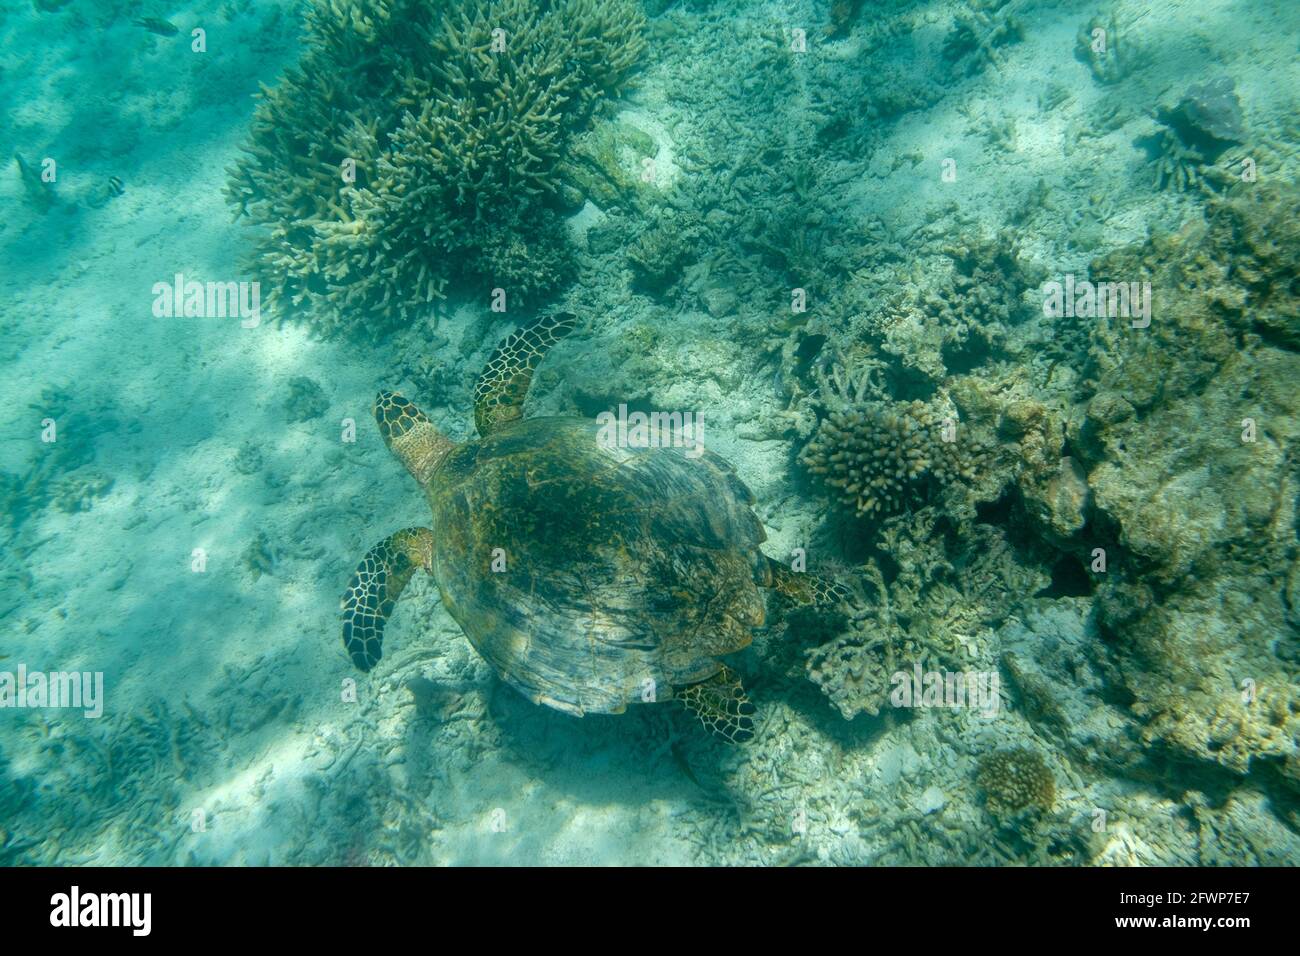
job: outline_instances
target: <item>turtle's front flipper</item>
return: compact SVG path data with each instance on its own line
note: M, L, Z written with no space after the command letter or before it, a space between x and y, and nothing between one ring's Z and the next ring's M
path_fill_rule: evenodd
M416 527L401 530L373 546L359 564L350 581L342 601L343 621L343 642L354 664L363 671L368 671L381 659L383 631L386 621L403 590L417 569L431 569L432 533L429 529Z
M397 392L381 391L377 396L373 409L373 414L385 444L403 463L421 486L427 485L433 474L455 444L440 433L424 413L414 404Z
M686 687L677 693L683 704L700 719L707 729L733 743L742 743L753 738L755 709L735 672L724 666L718 673L703 681Z
M577 320L570 312L537 316L533 321L506 337L492 354L478 380L475 391L475 422L479 434L485 437L502 424L522 418L524 403L533 372L550 348L576 328Z

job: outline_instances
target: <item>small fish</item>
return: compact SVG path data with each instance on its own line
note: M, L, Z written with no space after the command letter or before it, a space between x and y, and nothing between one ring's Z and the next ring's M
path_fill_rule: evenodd
M174 36L179 32L179 28L167 21L162 19L151 17L146 17L132 21L137 25L141 26L153 33L162 36Z
M115 175L109 177L106 183L100 187L86 200L86 204L92 208L97 209L101 208L114 198L124 195L125 188L123 180Z
M673 743L670 747L670 752L675 762L679 768L689 780L702 790L706 789L696 776L690 766L683 749L679 743Z

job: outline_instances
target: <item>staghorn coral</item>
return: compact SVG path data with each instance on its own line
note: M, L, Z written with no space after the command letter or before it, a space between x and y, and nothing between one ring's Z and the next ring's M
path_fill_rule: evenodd
M542 210L532 222L488 222L476 224L472 236L472 246L478 250L474 268L525 303L535 303L571 279L575 271L574 253L563 220L551 210Z
M1048 575L1016 553L1003 531L981 523L953 546L938 529L945 518L934 506L886 519L879 547L897 565L898 573L888 584L875 558L865 564L864 590L872 595L870 615L825 644L805 651L805 672L847 720L861 713L876 714L889 703L892 674L919 664L923 670L961 670L974 667L988 669L995 665L987 636L1024 600L1048 583Z
M560 187L557 169L572 134L586 125L598 103L623 87L643 47L641 14L629 0L477 0L316 0L306 15L306 53L274 89L263 89L245 155L232 169L226 195L242 214L268 228L257 241L254 265L273 305L310 305L312 321L325 333L354 328L380 335L443 295L451 276L463 273L507 289L516 282L534 296L549 291L565 274L542 282L515 243L534 230L554 239L548 205ZM509 223L509 229L479 228L486 221Z
M1027 809L1050 810L1055 802L1055 784L1053 776L1039 752L1025 748L1015 748L986 755L980 759L976 779L977 785L984 791L988 810L994 817L1007 818Z

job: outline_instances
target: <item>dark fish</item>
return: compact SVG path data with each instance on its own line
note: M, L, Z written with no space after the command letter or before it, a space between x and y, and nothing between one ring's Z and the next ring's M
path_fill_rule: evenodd
M675 762L679 768L689 780L702 790L706 789L693 772L682 748L680 744L675 743L670 746L670 752Z
M124 192L124 183L118 176L111 176L108 181L108 191L114 196L121 196Z
M151 32L161 36L174 36L179 32L179 28L167 21L162 19L150 17L133 20L135 24L143 27Z

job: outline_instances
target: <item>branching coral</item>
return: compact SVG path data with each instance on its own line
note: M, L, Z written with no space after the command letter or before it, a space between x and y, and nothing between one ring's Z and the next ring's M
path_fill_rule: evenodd
M955 15L953 29L944 42L943 58L952 63L957 63L969 54L974 54L966 68L968 75L974 75L988 62L1000 69L1004 61L999 48L1023 40L1023 30L1018 20L1005 8L1006 0L984 0L973 5L975 9L965 10Z
M317 0L307 14L306 53L275 89L264 89L245 156L232 169L228 196L241 212L270 229L258 242L255 269L268 286L271 303L310 304L315 322L326 332L355 326L377 335L442 295L452 274L483 275L504 289L516 282L536 294L564 276L543 282L513 249L520 237L536 230L555 238L547 204L560 185L556 172L571 135L585 126L598 102L621 89L642 51L642 17L630 0L454 0L450 5L423 0ZM488 221L508 228L478 228Z
M999 530L980 524L952 555L948 555L943 535L937 532L941 515L935 507L886 519L880 547L898 565L898 575L888 584L874 558L865 565L864 590L872 596L870 618L806 653L805 672L847 720L862 712L876 714L889 703L892 675L919 664L924 671L993 667L988 641L980 637L999 624L1022 600L1047 584L1048 576L1033 565L1024 563Z
M964 480L972 480L989 453L983 442L966 438L954 411L923 402L841 401L834 403L800 456L800 462L827 488L838 503L861 516L892 514L928 498L931 492Z
M889 405L882 403L855 409L835 410L821 425L799 460L837 494L841 502L855 509L859 515L896 512L912 499L921 498L927 477L942 484L969 473L969 464L963 462L953 442L944 442L940 437L943 425L935 411L919 401Z

